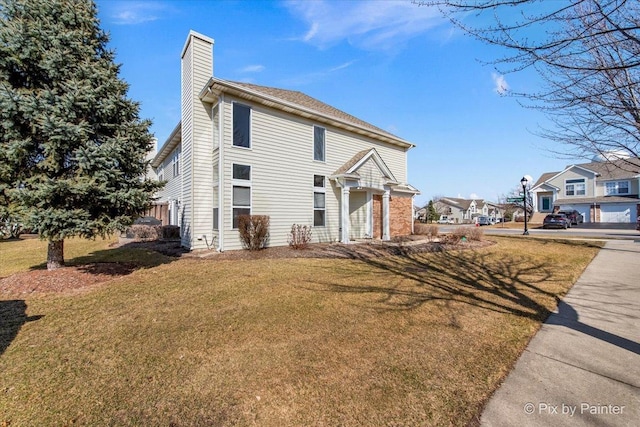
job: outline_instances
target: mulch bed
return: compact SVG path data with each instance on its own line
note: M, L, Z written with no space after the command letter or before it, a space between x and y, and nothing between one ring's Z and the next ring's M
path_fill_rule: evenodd
M476 248L491 245L491 241L467 242L455 244L418 240L414 239L386 243L332 244L326 243L309 245L306 249L293 249L287 246L267 248L259 251L236 250L220 253L213 251L199 251L187 252L179 246L179 242L136 242L126 243L126 247L146 248L169 256L217 260L245 260L295 258L328 258L361 259L431 252ZM19 273L0 279L0 298L4 296L22 296L38 294L65 293L79 292L131 273L138 268L134 263L91 263L80 266L67 266L53 271L35 270Z

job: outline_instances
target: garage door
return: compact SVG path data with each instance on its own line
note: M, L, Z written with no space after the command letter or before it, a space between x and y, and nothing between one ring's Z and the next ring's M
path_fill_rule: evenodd
M583 222L587 223L590 222L590 206L584 205L561 205L559 210L576 210L581 214L583 218Z
M620 223L630 223L635 221L636 204L612 204L610 205L601 205L601 222Z

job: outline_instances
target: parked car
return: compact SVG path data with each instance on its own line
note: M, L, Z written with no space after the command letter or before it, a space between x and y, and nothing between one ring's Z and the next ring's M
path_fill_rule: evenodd
M576 210L566 210L557 212L559 214L564 214L569 219L571 224L576 225L580 223L583 223L583 218L581 214Z
M436 222L439 224L454 224L455 220L451 217L446 216L448 215L441 215L440 219Z
M489 217L485 216L480 216L476 218L476 220L477 224L481 226L486 225L491 225L491 221L490 221Z
M544 218L543 223L543 229L552 228L561 228L566 229L570 227L571 225L569 218L563 214L549 214Z

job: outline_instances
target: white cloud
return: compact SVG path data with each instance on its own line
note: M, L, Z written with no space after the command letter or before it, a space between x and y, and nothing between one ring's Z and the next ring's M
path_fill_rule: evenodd
M356 62L356 60L352 60L347 62L328 69L322 70L301 75L287 79L283 83L287 86L299 86L306 85L312 82L325 79L333 73L341 70L347 68Z
M504 95L509 91L510 87L506 81L505 77L503 75L495 74L497 73L492 73L492 77L494 84L494 91L500 95Z
M472 193L469 195L469 199L479 199L479 197L476 193Z
M397 47L408 40L433 28L445 22L436 8L426 7L419 7L409 1L386 0L368 1L333 1L320 0L316 1L290 1L285 4L293 15L306 22L310 28L300 39L322 48L339 43L345 40L357 47L367 50L389 50Z
M120 25L134 25L157 20L162 18L162 14L168 10L168 7L163 3L151 1L128 1L115 3L115 9L110 13L113 23Z
M240 72L245 73L256 73L264 71L265 67L266 66L255 64L257 65L250 65L245 67L240 70Z
M329 70L328 72L333 72L341 70L349 67L355 63L357 61L353 60L348 62L347 62L337 66L330 69Z

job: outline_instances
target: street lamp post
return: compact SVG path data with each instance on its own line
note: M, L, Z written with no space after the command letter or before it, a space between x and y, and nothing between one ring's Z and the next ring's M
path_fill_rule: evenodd
M523 189L523 197L524 219L524 231L523 235L529 235L527 224L527 187L528 181L527 177L523 177L520 181L521 184Z

